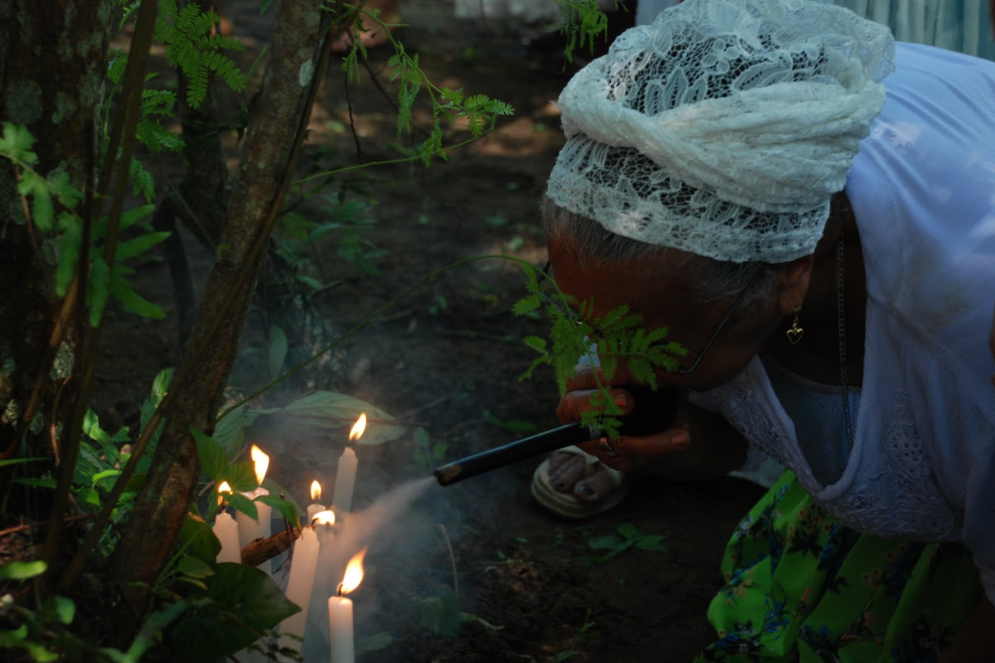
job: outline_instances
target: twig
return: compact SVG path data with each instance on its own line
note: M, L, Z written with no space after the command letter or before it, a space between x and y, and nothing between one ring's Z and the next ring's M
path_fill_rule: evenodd
M349 74L347 70L344 74L344 89L349 115L350 128L356 146L357 160L359 164L363 164L363 154L358 134L355 127L353 111L349 90Z
M442 523L437 523L438 526L446 543L449 553L453 572L454 592L457 599L457 603L459 603L459 594L458 577L454 552L446 529Z
M4 530L0 530L0 537L19 532L39 527L47 526L50 523L47 521L38 521L38 522L12 527ZM79 514L74 516L70 516L63 519L63 524L75 521L93 517L94 514Z
M262 563L273 558L289 549L292 543L301 536L301 530L296 528L289 528L277 534L266 538L260 538L248 543L241 551L241 563L253 566L257 566Z
M441 404L449 400L451 396L442 396L427 404L406 412L401 418L406 418L410 417Z

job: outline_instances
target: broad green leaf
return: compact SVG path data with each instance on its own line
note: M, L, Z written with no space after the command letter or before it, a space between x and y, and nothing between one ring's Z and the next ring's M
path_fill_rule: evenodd
M210 526L200 519L188 514L181 530L179 538L180 545L185 548L188 556L194 556L209 564L214 562L221 549L221 544Z
M224 449L228 458L234 457L244 446L246 421L245 405L238 407L227 414L216 423L213 439Z
M76 613L76 608L75 604L71 599L61 596L55 595L50 597L46 600L44 609L46 614L51 618L57 620L63 624L68 625L72 623Z
M652 536L645 536L639 539L636 544L636 547L642 550L661 552L665 552L667 551L666 547L662 544L663 536L661 535L654 535Z
M611 550L623 544L623 540L615 535L606 535L604 536L593 537L588 540L588 546L593 550Z
M281 373L288 351L288 340L284 331L279 327L274 325L269 328L269 337L268 358L270 375L271 379L277 378Z
M195 428L190 430L195 442L199 459L205 473L209 476L211 480L220 483L228 464L228 460L224 450L215 440Z
M266 573L254 567L232 563L222 563L215 566L215 575L207 579L208 588L205 598L212 603L210 611L200 611L181 620L169 632L170 642L178 660L187 661L205 661L220 660L246 647L288 617L300 611L299 607L287 600L283 592Z
M108 469L95 474L92 479L92 485L97 488L100 481L107 478L115 477L121 474L121 470L113 469ZM109 490L112 485L113 487L113 482L112 482L106 486L102 486L105 490Z
M394 640L393 636L387 631L381 631L356 643L356 655L358 656L364 653L374 651L379 651L388 648L393 644Z
M241 493L236 492L227 497L228 502L235 510L243 513L254 520L258 522L259 517L258 510L254 502Z
M255 490L259 484L255 472L254 464L250 461L239 461L229 465L227 469L224 473L224 480L227 480L233 491L242 492L247 492Z
M45 562L39 560L37 561L23 562L13 561L0 566L0 580L25 580L43 574L47 568Z
M157 407L166 393L173 376L175 372L175 368L167 368L159 372L154 379L151 392L153 406Z
M616 530L622 537L629 539L640 538L641 535L638 529L633 523L629 522L630 523L624 523L618 526Z
M294 498L292 493L288 491L282 486L270 477L266 477L260 486L267 490L271 496L278 496L282 495L284 500L290 503L294 508L298 514L307 512Z
M295 505L287 500L271 494L272 495L263 495L258 497L254 500L268 505L275 509L289 522L292 527L300 528L299 514Z
M406 433L406 426L391 423L393 418L380 408L351 396L335 392L319 391L287 404L285 407L251 411L258 415L278 415L292 425L329 431L344 431L343 440L352 424L364 411L371 420L364 434L357 443L361 445L377 445L400 438Z
M196 556L186 556L181 559L177 566L177 570L181 573L194 578L207 578L215 573L213 566Z

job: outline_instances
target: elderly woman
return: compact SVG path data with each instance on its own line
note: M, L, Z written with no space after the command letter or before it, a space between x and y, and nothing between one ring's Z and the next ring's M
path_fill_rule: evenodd
M790 469L743 521L730 542L723 566L727 584L708 611L721 639L702 653L702 660L936 660L995 660L995 401L987 343L995 288L995 64L929 47L894 43L888 30L839 7L803 0L690 0L618 38L607 55L576 74L559 99L567 142L550 177L543 212L553 277L565 294L594 302L595 317L624 304L690 350L680 369L659 377L682 392L677 426L653 435L583 444L607 466L626 470L644 464L672 477L714 477L771 456ZM617 493L618 483L604 469L585 480L585 463L562 454L550 460L547 480L565 497L604 502ZM563 422L578 420L595 382L590 370L581 370L557 410ZM632 407L631 394L616 386L611 391L625 411ZM623 368L613 379L618 386L632 382Z

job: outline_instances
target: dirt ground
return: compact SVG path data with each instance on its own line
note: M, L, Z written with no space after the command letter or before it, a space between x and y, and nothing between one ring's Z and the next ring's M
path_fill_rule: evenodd
M734 479L688 485L639 479L622 505L585 523L552 517L533 501L527 488L538 458L445 489L434 486L412 508L402 535L370 548L367 579L355 594L357 641L376 636L379 647L360 656L366 662L546 661L689 661L713 636L704 613L720 582L718 566L727 537L762 490ZM546 255L534 210L562 139L553 101L569 77L560 58L523 47L523 26L456 21L450 0L403 0L405 27L397 35L438 85L484 93L511 103L517 110L492 135L453 154L448 164L382 166L370 171L375 224L364 237L387 253L373 260L380 274L365 276L324 242L313 259L316 277L330 285L309 297L315 308L338 332L349 328L422 277L467 256L504 252L541 265ZM518 378L533 358L521 337L543 331L542 321L513 317L507 310L524 291L518 270L492 259L450 272L409 297L334 351L334 360L309 378L315 388L346 393L378 405L401 420L424 428L439 457L448 460L513 440L517 435L494 422L526 422L540 429L554 427L557 394L549 372L522 383ZM117 316L107 333L97 406L102 419L135 426L139 404L158 369L179 361L168 271L161 260L144 266L138 288L172 314L162 323ZM272 450L271 476L303 502L311 478L331 484L342 438L302 436L268 441ZM413 433L381 446L360 446L356 509L409 479L429 476L432 463L419 456ZM363 71L363 81L350 87L353 120L365 162L398 157L411 138L396 136L394 109ZM340 71L333 66L313 118L307 158L324 155L337 163L356 162L356 150ZM238 60L248 69L268 37L272 14L259 15L259 1L225 2L235 33L248 47ZM237 389L250 390L266 383L266 340L260 315L252 315L233 382ZM666 552L630 549L605 562L591 561L590 538L608 535L627 522L646 535L663 535ZM454 589L455 570L462 623L458 635L448 635L439 611ZM397 90L386 67L388 48L371 51L371 68L392 99ZM189 236L184 238L201 284L210 258ZM297 387L279 387L260 399L266 405L285 403L302 394ZM318 196L296 210L314 221L323 220L322 201ZM238 147L232 135L227 139L234 165ZM451 132L448 140L464 139L467 132ZM426 127L424 106L415 123Z

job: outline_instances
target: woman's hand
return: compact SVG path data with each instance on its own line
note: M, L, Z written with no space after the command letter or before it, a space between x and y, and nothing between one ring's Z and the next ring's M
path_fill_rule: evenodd
M746 441L735 432L723 418L690 405L686 400L687 392L682 389L678 406L676 424L666 429L647 436L624 436L607 441L610 451L597 439L578 445L583 450L598 457L602 463L619 470L631 470L640 468L653 458L653 472L675 479L709 478L722 475L741 466L745 458ZM582 366L568 383L568 392L561 400L557 409L558 417L563 424L579 421L583 412L591 410L590 397L597 389L596 369ZM609 391L625 415L633 411L635 404L632 394L622 388L612 386ZM636 384L635 380L626 367L620 365L612 381L616 384Z

